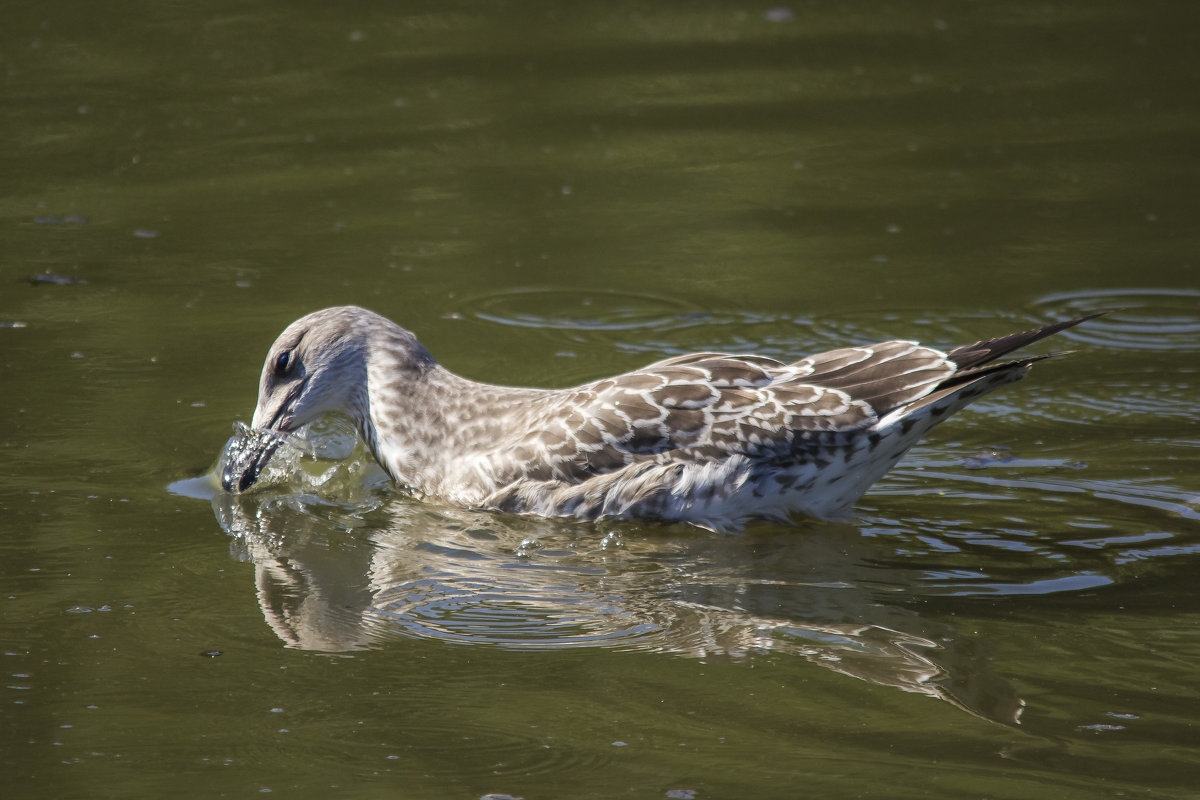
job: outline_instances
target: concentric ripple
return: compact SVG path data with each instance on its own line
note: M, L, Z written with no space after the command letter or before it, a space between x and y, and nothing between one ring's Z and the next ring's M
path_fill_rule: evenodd
M1059 334L1065 338L1109 348L1162 351L1200 351L1200 290L1177 288L1172 289L1134 288L1053 294L1040 299L1035 304L1047 310L1050 317L1069 317L1111 309L1116 312Z
M420 638L432 638L464 644L483 644L518 650L556 649L598 645L631 644L658 630L658 626L623 612L621 600L596 595L564 581L554 581L560 585L532 585L517 576L510 586L497 581L495 573L475 577L451 576L413 581L389 587L376 598L374 611L388 621L396 631Z
M469 298L465 302L466 312L482 320L513 326L584 331L658 330L695 325L706 316L702 309L682 300L632 292L606 291L585 292L552 288L526 288Z

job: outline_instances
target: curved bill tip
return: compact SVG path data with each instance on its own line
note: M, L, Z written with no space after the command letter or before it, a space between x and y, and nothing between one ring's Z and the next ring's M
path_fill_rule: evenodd
M220 480L222 488L227 492L244 492L256 483L267 464L282 442L278 436L268 431L250 431L247 435L240 437L235 436L227 446Z

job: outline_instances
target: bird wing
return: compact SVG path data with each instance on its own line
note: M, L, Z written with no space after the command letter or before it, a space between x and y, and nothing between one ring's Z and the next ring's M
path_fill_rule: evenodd
M496 440L492 449L475 459L492 486L507 487L521 481L575 483L637 465L691 462L712 463L742 455L781 467L820 460L829 450L849 443L861 435L881 434L894 421L911 419L948 398L960 397L958 405L941 405L935 415L946 415L980 394L1022 376L1039 355L999 362L1003 355L1096 316L1092 314L1028 331L966 345L946 353L905 339L833 350L788 363L765 357L706 352L670 358L629 373L566 390L550 392L528 403L528 417L514 436Z
M911 342L893 341L870 346L845 348L815 355L790 364L764 357L714 353L698 353L660 361L645 368L563 392L549 427L529 433L524 443L544 466L545 477L575 479L616 470L633 463L667 454L678 460L715 459L737 454L792 458L832 437L870 428L887 411L925 395L956 369L943 353Z

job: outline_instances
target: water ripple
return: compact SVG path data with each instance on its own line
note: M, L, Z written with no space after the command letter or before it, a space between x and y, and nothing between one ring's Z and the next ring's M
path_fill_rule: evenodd
M1095 423L1105 420L1126 424L1131 414L1159 420L1173 420L1180 423L1190 424L1200 416L1200 400L1193 396L1193 388L1188 383L1133 383L1129 381L1109 381L1102 389L1113 396L1073 391L1061 393L1038 406L1025 409L1028 414L1066 421Z
M928 585L934 588L946 590L942 593L949 596L965 596L994 594L1001 595L1040 595L1091 590L1114 583L1113 579L1103 575L1087 572L1026 582L1004 582L944 583L932 582Z
M497 581L497 572L473 577L453 575L398 583L380 592L375 601L375 612L404 634L465 644L484 644L519 650L556 649L602 644L631 643L657 630L657 626L622 612L621 601L595 594L562 581L530 582L528 572L507 582Z
M1069 317L1115 308L1116 313L1093 320L1085 325L1063 332L1060 336L1072 340L1109 348L1162 351L1194 351L1200 348L1200 290L1181 288L1132 288L1128 289L1096 290L1051 294L1040 299L1034 304L1050 311L1049 316Z
M464 312L480 319L500 324L521 327L592 331L659 330L690 326L702 323L708 316L699 307L678 298L670 298L632 292L603 290L591 291L551 288L522 288L464 299Z
M900 469L887 478L875 497L928 495L931 480L945 487L939 490L939 515L931 518L889 517L877 513L863 529L866 534L895 540L898 563L919 564L924 571L919 590L930 595L956 596L1076 594L1125 583L1132 577L1125 565L1153 563L1153 571L1173 570L1200 551L1195 523L1200 521L1200 494L1158 478L1118 477L1084 477L1076 466L1039 464L1008 457L990 462L980 458L973 469L946 472L933 465L918 470ZM1012 501L1036 504L1042 511L1033 519ZM981 526L980 517L993 521ZM880 509L886 513L886 499Z
M946 491L947 495L975 499L1019 499L1039 492L1046 501L1062 501L1064 495L1084 494L1097 499L1138 507L1151 508L1168 515L1192 521L1200 521L1200 494L1172 486L1160 479L1068 479L1030 475L1007 477L984 474L986 470L973 461L966 472L941 472L934 469L923 469L916 474L901 466L872 493L878 495L918 494L928 492L928 480L933 479L949 485L964 484L971 488ZM919 486L902 487L907 478L919 476ZM1008 459L1003 462L1005 466L1022 467L1020 460ZM1055 466L1076 469L1071 463Z

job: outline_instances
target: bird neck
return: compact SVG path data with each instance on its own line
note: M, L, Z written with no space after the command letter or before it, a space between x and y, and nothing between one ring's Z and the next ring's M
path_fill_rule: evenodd
M397 484L419 495L446 495L448 483L462 484L464 464L486 460L493 451L504 448L504 438L512 435L511 421L493 413L493 409L532 408L538 399L552 393L548 390L494 386L465 379L432 362L413 369L397 369L393 363L368 363L366 414L359 418L360 433L376 459ZM476 488L484 494L494 489L483 482Z

